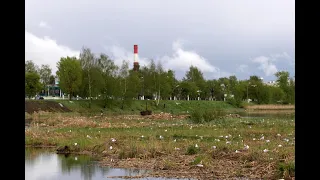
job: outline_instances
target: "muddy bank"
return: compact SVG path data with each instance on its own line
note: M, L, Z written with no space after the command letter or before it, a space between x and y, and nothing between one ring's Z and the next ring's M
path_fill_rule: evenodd
M71 112L71 110L63 105L63 104L55 102L56 101L40 100L34 100L30 101L25 101L25 112L31 114L35 112L43 111L48 112Z
M210 165L206 165L192 164L197 155L189 155L169 154L163 155L159 157L149 159L133 158L123 159L119 159L115 156L107 156L103 158L100 162L100 166L108 166L118 168L134 168L150 170L150 173L145 175L144 177L155 177L178 178L207 179L234 179L238 178L253 179L274 179L274 169L275 163L271 162L264 164L258 164L254 161L246 163L242 163L237 160L241 156L233 153L227 154L222 153L222 154L216 156L214 161L211 162ZM137 177L129 177L132 178L141 178L141 176ZM128 177L120 177L123 178L130 178Z

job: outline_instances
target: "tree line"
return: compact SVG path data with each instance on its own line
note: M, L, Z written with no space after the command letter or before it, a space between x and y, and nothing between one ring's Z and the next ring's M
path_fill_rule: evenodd
M220 101L224 100L235 106L239 106L245 101L249 99L258 104L272 104L276 103L291 104L295 104L295 81L286 70L275 73L277 86L266 85L258 76L251 76L246 80L238 80L236 76L224 77L217 79L205 79L201 70L194 66L190 66L182 80L177 80L173 70L165 70L160 62L156 64L152 59L148 66L140 67L140 71L134 71L129 68L128 61L124 60L120 66L117 66L109 56L103 53L96 55L89 48L83 47L78 58L74 57L62 57L57 64L58 71L56 75L59 79L59 85L62 91L69 94L70 101L73 96L88 97L90 100L90 105L93 97L104 100L105 104L114 100L121 100L123 106L129 103L134 99L155 99L158 105L161 99L196 100L213 100ZM26 95L30 98L34 96L42 90L47 84L54 84L55 77L53 76L49 65L43 65L39 67L30 60L25 62L25 78L26 84L25 89Z

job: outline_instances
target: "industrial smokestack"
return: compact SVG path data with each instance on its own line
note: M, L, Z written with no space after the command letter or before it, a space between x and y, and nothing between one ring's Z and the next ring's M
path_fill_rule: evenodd
M133 69L134 71L138 71L139 69L138 54L138 45L134 45L134 60Z
M138 45L134 45L134 62L138 62Z

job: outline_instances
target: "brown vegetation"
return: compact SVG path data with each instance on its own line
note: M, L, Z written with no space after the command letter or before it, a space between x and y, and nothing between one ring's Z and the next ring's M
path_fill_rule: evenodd
M252 105L246 106L243 108L250 110L293 110L295 109L295 105L275 105L271 104L269 105Z

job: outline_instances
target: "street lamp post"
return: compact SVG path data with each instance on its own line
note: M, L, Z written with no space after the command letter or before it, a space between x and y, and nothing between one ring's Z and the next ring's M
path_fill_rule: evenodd
M179 84L175 86L173 90L173 94L175 90L175 89L179 87ZM177 99L176 96L173 96L173 100L176 100Z
M200 100L200 96L201 90L197 90L198 96L198 100Z
M252 83L249 82L247 86L247 102L249 103L248 93L248 89L249 85L252 86L252 87L256 87L258 85L250 85Z

